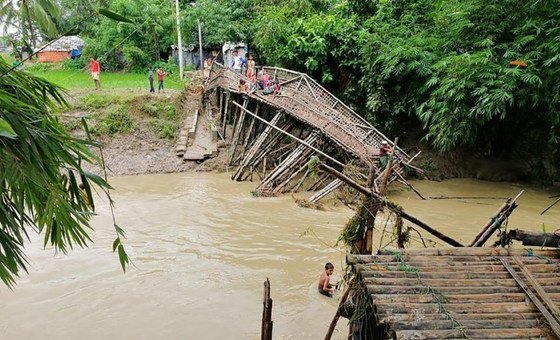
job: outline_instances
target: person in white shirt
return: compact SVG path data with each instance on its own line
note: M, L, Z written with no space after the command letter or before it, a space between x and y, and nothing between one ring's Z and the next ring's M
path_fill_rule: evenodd
M244 64L246 64L246 60L241 56L239 55L237 51L233 51L233 60L232 69L237 72L240 73L242 73L242 69Z

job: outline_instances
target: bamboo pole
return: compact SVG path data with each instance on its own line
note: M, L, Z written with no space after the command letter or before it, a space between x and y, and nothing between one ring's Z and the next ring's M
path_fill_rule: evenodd
M325 337L325 340L330 340L335 329L341 314L341 310L343 307L349 295L351 289L351 285L354 279L354 277L352 277L348 283L348 284L345 291L342 296L338 306L337 311L330 324L327 333Z
M484 245L484 244L492 235L503 223L509 216L517 206L516 202L519 197L524 193L523 189L513 200L509 200L504 203L498 212L488 223L471 243L469 246L479 247Z
M266 124L286 135L292 138L302 144L312 149L323 156L337 164L344 167L345 165L339 161L328 155L317 148L298 138L292 134L281 129L276 126L272 125L268 122L260 117L256 116L255 114L245 108L244 109L241 105L234 101L233 104L260 120Z
M502 257L500 260L504 266L519 285L531 300L545 318L549 324L549 325L557 337L560 339L560 325L555 318L535 295L527 285L519 276L511 266L506 258Z
M270 297L270 282L268 277L264 283L263 308L262 320L261 331L261 340L272 340L273 322L271 318L272 314L272 309L273 301Z
M439 239L453 246L458 247L464 247L461 243L442 233L432 228L427 224L415 217L402 210L399 212L402 217L408 221L413 223ZM342 173L321 162L318 166L333 176L338 178L361 193L367 196L372 196L377 199L382 200L381 196L351 179ZM390 208L399 209L395 204L389 201L385 201Z
M533 288L536 293L556 318L556 321L560 321L560 309L554 302L539 283L537 279L533 276L530 270L528 270L519 257L516 256L512 258L522 272L533 287Z

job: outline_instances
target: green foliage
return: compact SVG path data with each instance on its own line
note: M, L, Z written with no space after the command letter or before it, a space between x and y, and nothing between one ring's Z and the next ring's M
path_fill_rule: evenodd
M148 124L161 138L174 139L176 133L180 127L180 118L174 105L164 101L147 101L140 107L140 111L152 118L148 122Z
M137 125L125 106L121 105L116 105L111 107L107 113L99 120L92 130L92 133L102 135L111 135L119 133L129 133L135 130Z
M121 99L117 96L114 96L106 94L91 93L86 95L81 99L81 103L79 106L83 108L92 108L94 109L103 108L115 103L119 103Z
M86 44L84 50L84 57L88 58L95 55L99 57L103 70L117 70L126 69L138 71L147 69L153 61L162 58L173 43L175 35L169 33L174 31L173 27L172 3L161 3L145 0L111 0L108 4L108 10L135 21L135 25L123 22L116 22L108 17L102 17L97 24L88 26L84 33Z
M0 0L0 17L5 24L2 28L6 34L16 27L19 42L16 44L20 46L25 46L30 50L37 44L38 40L37 33L50 37L55 37L58 32L56 25L56 21L60 14L58 3L52 0L28 0L24 1Z
M86 64L86 62L84 58L78 58L74 59L68 59L64 60L62 67L65 70L81 70L85 68Z
M250 0L197 0L194 6L185 6L181 12L184 41L188 44L192 43L198 46L198 21L201 21L204 38L203 41L203 47L221 47L224 42L230 41L235 42L242 41L247 42L251 40L252 32L253 28L251 22L256 13L252 11L254 1Z
M12 286L21 270L27 271L27 260L24 253L25 243L30 232L42 233L44 238L44 246L51 245L58 251L66 252L76 246L85 247L91 240L88 234L89 222L95 208L92 192L96 186L106 190L110 187L103 178L87 172L82 168L82 164L96 160L96 156L88 149L96 144L90 141L79 140L69 135L57 118L49 113L59 105L66 105L63 95L56 86L42 79L32 76L25 72L15 70L0 78L0 140L2 152L0 152L0 279L7 285ZM11 67L0 58L0 73L7 71Z

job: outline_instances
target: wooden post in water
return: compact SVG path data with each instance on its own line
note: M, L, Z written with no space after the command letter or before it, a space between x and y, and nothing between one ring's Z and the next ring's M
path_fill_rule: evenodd
M273 326L273 322L271 318L273 301L270 297L270 282L268 277L264 283L263 309L261 331L261 340L272 340Z

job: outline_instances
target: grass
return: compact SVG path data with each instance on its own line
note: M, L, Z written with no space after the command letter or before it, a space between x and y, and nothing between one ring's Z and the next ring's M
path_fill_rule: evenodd
M32 74L43 78L68 90L79 89L94 89L94 84L89 73L79 70L70 70L62 69L62 63L25 63L24 70ZM147 74L141 73L107 72L102 71L100 76L101 80L102 89L144 89L149 90L149 86ZM184 83L177 78L173 77L166 77L164 84L167 89L180 90L184 90ZM8 53L0 53L0 57L11 63L14 57ZM157 89L157 78L154 82Z
M66 70L33 70L29 73L43 78L60 86L67 89L81 89L94 88L94 84L90 74L82 71ZM121 73L101 72L100 76L101 80L102 89L149 89L147 74L129 73ZM166 89L183 90L184 86L182 82L176 79L170 78L166 78L164 84ZM157 88L157 79L154 84Z

